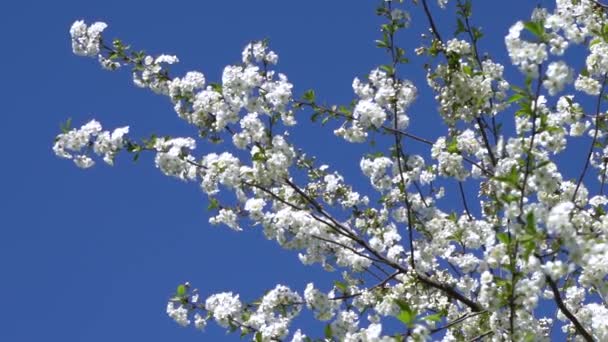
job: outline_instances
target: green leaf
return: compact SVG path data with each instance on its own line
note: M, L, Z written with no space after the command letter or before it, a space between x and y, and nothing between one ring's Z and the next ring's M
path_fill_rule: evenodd
M528 234L524 234L522 235L518 235L518 236L517 240L520 242L526 242L533 241L536 239L535 235Z
M547 165L553 163L549 160L545 161L544 161L537 164L534 169L536 169L534 170L540 169Z
M483 33L479 28L475 27L472 28L473 40L476 41L482 38L483 37Z
M396 51L396 55L398 59L399 58L405 55L405 53L406 53L404 49L400 47L397 47L395 51Z
M219 93L222 93L222 89L223 89L222 85L218 83L210 83L209 86L215 91Z
M544 25L540 22L534 21L530 21L525 23L524 22L524 26L526 30L527 30L539 38L543 37L545 33Z
M407 311L403 310L397 316L398 319L403 323L408 326L411 326L415 318L415 316L411 311Z
M387 14L388 12L388 11L385 7L381 6L380 6L376 9L376 13L378 16L382 16Z
M262 334L259 332L258 331L255 335L255 341L257 342L261 342L263 341Z
M395 70L394 69L392 66L388 65L381 65L380 68L381 69L385 71L389 76L394 75Z
M524 242L522 242L523 250L524 248L523 255L524 260L525 260L529 259L528 258L536 248L536 242L533 238L533 240L529 240Z
M502 176L498 176L494 177L495 180L506 183L516 188L520 185L518 184L519 180L519 175L516 167L513 167L510 172L509 174Z
M338 108L338 111L348 117L350 117L352 115L351 112L346 106L342 105Z
M400 307L401 311L397 316L397 317L400 321L408 326L412 325L416 317L417 314L414 309L413 311L407 302L403 300L399 299L398 299L394 302Z
M537 233L536 228L536 223L535 219L534 214L531 210L526 216L526 224L525 229L527 233L534 236Z
M496 236L499 241L505 244L509 245L510 243L511 238L510 237L507 233L503 232L499 233Z
M268 159L267 158L264 153L265 152L257 152L253 155L252 159L253 161L264 162Z
M186 289L185 285L181 284L177 287L176 294L179 297L184 297L186 293Z
M516 93L509 98L507 102L510 103L516 102L523 98L527 97L525 96L520 93Z
M327 339L332 339L333 335L332 329L330 324L325 325L324 334Z
M155 134L152 134L150 138L151 139L145 140L143 141L146 148L151 149L153 149L156 143L157 137Z
M455 154L458 154L459 152L457 141L455 138L451 140L447 146L447 152Z
M457 216L456 212L451 212L447 218L449 220L455 223L458 221L458 214Z
M315 93L313 89L310 89L306 91L303 96L303 99L308 102L313 103L315 102Z
M339 281L335 281L334 286L339 289L341 292L346 293L348 289L346 285L346 284L343 283Z
M523 88L513 85L511 85L511 89L512 89L517 93L523 94L527 94L527 90Z
M507 203L511 203L519 200L519 198L517 195L513 194L503 194L500 196L500 200L503 202Z
M376 40L375 42L377 47L382 48L388 48L388 43L386 41L382 40Z
M389 33L387 34L392 34L396 32L397 26L389 24L383 24L381 27L382 32Z
M454 34L454 35L458 35L459 34L467 31L465 26L463 22L459 17L457 20L457 28Z
M70 118L68 118L65 123L64 123L60 125L60 130L61 128L62 133L66 133L70 131L72 122L72 119Z
M213 210L219 208L219 201L215 198L210 198L208 207L206 208L209 210Z
M597 38L592 39L589 43L589 47L590 47L597 44L601 42L601 39ZM588 75L583 75L586 76Z
M424 320L434 322L438 322L442 320L442 318L446 315L442 312L439 312L439 313L428 315L422 318Z

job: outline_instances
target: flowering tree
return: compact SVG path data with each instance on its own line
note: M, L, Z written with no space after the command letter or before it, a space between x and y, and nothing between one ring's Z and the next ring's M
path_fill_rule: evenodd
M438 30L431 6L424 0L379 2L376 14L384 19L376 45L387 52L387 63L371 71L365 79L353 79L355 99L349 106L323 105L311 89L296 97L286 75L274 71L278 58L265 41L252 42L242 50L242 63L225 67L221 81L209 83L201 72L192 71L178 77L168 71L178 58L170 55L150 56L117 40L108 42L101 35L107 24L76 21L70 29L74 54L96 58L109 71L131 66L135 85L170 98L179 117L197 128L199 137L151 137L141 141L130 138L128 126L107 131L95 119L78 128L71 128L69 120L53 146L55 153L83 168L93 167L97 155L110 166L119 152L155 154L155 166L167 175L198 184L209 197L209 208L216 213L209 221L240 232L242 226L261 226L266 237L286 249L297 250L302 264L319 264L328 271L341 270L334 283L317 287L311 282L300 292L279 284L257 299L245 301L232 292L200 295L189 283L179 285L167 306L167 314L180 325L202 329L211 321L256 341L373 341L428 340L463 341L478 340L509 341L548 340L553 327L570 340L608 341L608 198L603 195L608 161L608 123L603 109L608 71L608 6L593 0L556 0L552 8L535 8L529 20L516 22L505 37L507 52L520 77L507 82L503 66L478 50L482 32L472 21L472 0L454 0L456 30L451 38ZM362 195L329 165L321 165L293 142L288 132L308 115L315 126L336 122L335 136L352 143L370 143L370 136L385 140L386 152L362 155L359 167L376 192ZM408 108L421 87L401 77L398 71L408 67L408 58L424 59L428 81L448 131L434 142L409 132ZM410 49L399 45L399 34L410 22L409 6L425 17L430 30L410 58ZM554 158L574 139L587 140L580 172L569 174ZM323 335L300 330L290 325L303 309L311 310L318 321L327 321ZM587 57L577 71L562 58L568 47L582 45ZM457 211L445 200L443 184L457 184L461 201ZM196 155L196 143L222 144L226 152ZM428 147L428 153L418 155L406 150L405 139ZM467 203L466 189L477 189L479 203ZM445 9L449 0L437 0L438 6ZM398 327L388 317L397 317Z

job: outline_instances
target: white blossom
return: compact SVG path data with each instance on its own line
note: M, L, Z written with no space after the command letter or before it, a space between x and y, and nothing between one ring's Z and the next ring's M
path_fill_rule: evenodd
M100 53L101 45L101 33L107 28L107 24L102 22L96 22L89 26L88 27L82 19L78 21L74 22L70 30L70 34L72 38L72 49L75 54L83 56L95 57Z

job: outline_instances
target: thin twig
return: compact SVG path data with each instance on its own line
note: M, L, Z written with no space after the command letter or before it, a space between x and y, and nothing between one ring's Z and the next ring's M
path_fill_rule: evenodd
M604 74L601 90L598 96L596 103L595 125L595 129L592 141L590 145L586 160L582 171L578 179L576 187L574 192L572 196L572 202L575 202L576 196L588 168L592 155L598 136L599 129L599 125L601 118L599 114L604 91L607 77Z
M487 312L487 310L481 310L483 311L475 312L470 312L463 315L457 318L443 326L438 328L432 329L429 334L433 334L452 327L470 318L483 314Z
M466 213L470 221L473 221L473 218L468 207L468 206L462 181L459 181L458 183L461 196L465 210Z

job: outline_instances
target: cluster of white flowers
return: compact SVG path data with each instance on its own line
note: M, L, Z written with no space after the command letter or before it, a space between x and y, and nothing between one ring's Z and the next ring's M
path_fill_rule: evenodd
M433 146L431 152L432 157L437 160L438 172L442 175L448 177L453 177L461 181L466 179L469 175L469 171L464 167L462 155L447 150L447 144L445 138L441 136Z
M383 124L387 117L386 113L381 106L369 99L360 101L356 106L353 112L353 117L358 120L358 123L365 128L372 126L378 128Z
M163 173L169 176L173 176L185 180L192 180L196 179L198 167L195 162L195 158L190 153L191 150L195 149L196 145L195 141L191 138L175 138L171 139L161 138L157 138L155 142L154 147L157 152L155 159L156 167L160 169Z
M191 104L190 100L195 92L202 89L205 85L205 78L203 74L195 71L187 72L183 78L176 77L168 83L169 96L175 104L175 111L186 120L190 122L195 122L191 115L192 111L189 107Z
M272 64L277 64L278 60L278 55L273 51L268 51L266 42L261 41L248 44L243 50L242 55L242 59L243 63L249 64L254 63L260 63L260 62Z
M107 28L107 24L102 22L96 22L89 26L88 27L82 19L73 23L72 27L70 29L70 33L72 40L72 49L75 54L83 56L95 57L100 53L101 35L103 31Z
M406 112L407 109L415 99L417 90L411 82L404 80L397 81L390 77L384 70L374 69L368 76L368 83L363 83L357 78L354 79L352 87L355 93L360 99L353 110L351 124L344 123L340 128L335 130L334 133L339 136L350 142L364 142L368 135L367 131L371 128L381 128L389 118L397 118L395 129L405 129L409 123L409 118Z
M136 86L143 88L148 88L159 94L168 95L169 93L169 79L166 73L166 68L163 64L169 64L169 65L177 63L179 60L176 56L170 55L161 55L155 58L151 56L146 56L143 60L141 68L143 70L135 70L133 73L133 81Z
M273 340L285 338L289 331L288 327L292 319L300 313L302 305L302 299L300 295L283 285L278 285L266 294L261 300L257 309L249 318L245 323L246 326L253 328L260 332L263 340Z
M261 88L264 98L270 106L270 110L278 112L284 112L288 103L291 99L292 95L292 91L293 85L289 83L287 77L283 74L278 74L279 79L275 81L269 81L265 82ZM290 125L293 123L289 122L286 124Z
M126 127L118 128L111 133L109 131L105 131L98 133L97 138L94 144L94 149L95 153L99 155L103 155L103 159L107 164L112 165L115 157L118 151L123 148L125 141L125 135L129 132L129 128L127 125Z
M241 169L239 159L234 156L231 153L225 152L220 155L213 153L207 155L200 161L201 169L201 177L202 179L201 186L204 192L210 195L214 195L218 193L220 184L228 187L233 188L239 185Z
M169 317L173 319L177 323L182 326L188 326L191 322L189 318L189 310L181 304L177 304L170 301L167 305L166 311Z
M471 53L471 47L469 43L467 41L454 38L455 39L452 39L447 42L446 51L449 53L455 53L461 55L463 55Z
M533 77L538 77L538 66L548 59L547 47L545 43L541 43L529 42L521 39L521 33L524 28L524 22L519 21L511 27L507 36L505 37L505 41L509 55L513 64L519 67L521 71Z
M242 131L234 135L232 139L235 146L241 149L245 149L249 145L256 143L261 143L265 145L268 143L268 137L265 131L265 127L263 123L260 119L258 113L249 113L240 120L240 124Z
M329 295L326 294L315 288L313 283L309 283L306 287L304 294L305 299L307 307L315 312L315 318L322 321L326 321L331 319L335 315L335 311L339 308L340 302L336 300L332 300Z
M465 44L455 40L448 48L450 52L459 57L458 67L448 64L439 64L434 70L428 69L427 79L428 83L437 93L436 97L441 115L448 124L453 124L460 120L467 122L484 113L495 114L507 107L506 96L509 84L503 77L504 66L487 59L479 65ZM477 67L482 69L477 71Z
M57 136L53 149L56 155L63 158L72 159L76 165L82 168L88 168L94 165L94 161L89 155L92 149L97 155L103 156L103 159L107 164L112 165L117 152L123 148L126 141L126 135L129 130L128 126L115 129L113 132L103 131L100 123L96 120L92 120L78 129L72 129Z
M550 95L556 95L558 92L563 90L566 84L571 83L573 79L573 72L564 61L550 63L547 69L546 78L543 82L543 86L547 89Z
M552 208L547 219L547 229L550 234L555 234L560 235L566 237L570 237L574 233L572 224L570 218L571 213L574 208L574 204L571 202L564 202L557 205Z
M360 163L361 170L366 176L370 178L371 183L376 189L381 190L388 190L392 185L392 177L386 174L388 168L393 165L393 161L386 157L378 157L373 159L363 158Z
M209 223L213 225L223 224L227 226L236 231L240 231L243 229L239 226L237 213L231 209L223 208L219 210L217 215L209 219Z
M579 75L575 83L575 89L583 92L589 95L595 96L600 93L601 85L598 81L593 78L587 76Z
M220 325L227 328L232 321L240 322L243 307L238 295L235 295L231 292L221 293L215 294L207 298L205 302L205 309L212 313L214 320Z

